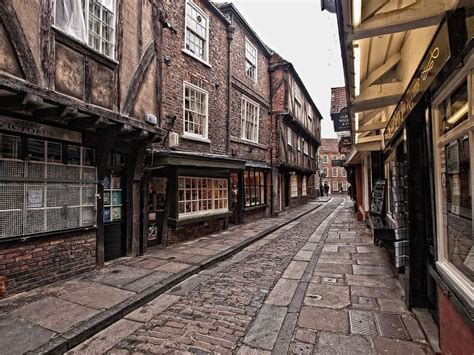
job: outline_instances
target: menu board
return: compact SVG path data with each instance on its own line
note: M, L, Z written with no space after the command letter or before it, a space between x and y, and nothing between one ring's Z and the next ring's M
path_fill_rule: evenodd
M383 179L381 179L376 181L373 187L372 191L372 195L370 209L370 213L371 215L382 216L384 208L385 197L386 181Z

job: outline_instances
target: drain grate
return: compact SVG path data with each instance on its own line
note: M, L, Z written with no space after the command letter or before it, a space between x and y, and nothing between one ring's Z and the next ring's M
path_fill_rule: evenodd
M375 316L376 323L381 336L387 337L389 338L405 340L409 340L410 338L405 328L399 315L387 313L376 313Z
M351 333L356 334L372 336L378 335L377 328L373 316L371 312L351 310L349 312L350 321Z
M372 336L376 336L378 335L394 339L406 340L410 340L410 337L404 325L400 316L396 314L386 313L355 310L349 310L351 333L356 334Z

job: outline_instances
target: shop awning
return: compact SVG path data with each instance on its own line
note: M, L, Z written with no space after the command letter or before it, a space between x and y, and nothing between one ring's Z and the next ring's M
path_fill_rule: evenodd
M224 155L201 153L186 152L166 151L152 152L152 160L151 158L152 165L151 170L160 169L164 166L171 166L193 168L222 169L241 170L245 170L246 163L244 160L234 159Z
M271 169L271 168L266 162L258 161L246 161L245 166L246 168L263 169Z

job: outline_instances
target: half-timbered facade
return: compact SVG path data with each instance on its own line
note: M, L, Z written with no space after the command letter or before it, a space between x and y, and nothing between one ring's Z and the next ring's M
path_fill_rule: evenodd
M157 67L154 24L158 14L152 2L103 0L69 1L38 0L24 1L5 0L0 2L0 272L7 280L7 292L13 293L81 273L116 257L139 254L140 241L140 181L146 143L159 140L161 132L157 125Z
M317 149L320 145L320 122L322 118L320 113L292 64L274 53L270 62L272 106L273 141L272 164L274 168L273 182L274 190L273 194L275 211L280 211L303 203L315 195L315 173L317 169Z

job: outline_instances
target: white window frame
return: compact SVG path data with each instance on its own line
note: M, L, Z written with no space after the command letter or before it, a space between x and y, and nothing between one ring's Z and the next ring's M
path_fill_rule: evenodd
M341 167L341 177L347 177L347 173L345 168L343 167Z
M332 177L338 177L338 168L336 167L332 167L331 174Z
M287 144L292 147L293 147L293 132L289 126L287 126Z
M251 76L247 74L247 71L245 67L246 76L247 76L255 82L257 83L258 81L258 52L256 46L247 38L249 37L245 37L245 53L244 57L245 61L244 65L246 65L247 59L247 46L254 50L255 50L255 63L250 63L255 66L254 75L254 77Z
M298 177L296 174L292 174L291 176L290 174L290 196L291 198L299 196L298 195Z
M224 178L205 177L191 176L178 176L178 196L177 200L178 206L178 219L184 219L195 216L217 214L229 211L229 183L228 179ZM212 209L202 209L198 211L179 213L179 205L182 201L185 205L188 200L186 200L186 190L184 193L185 199L180 201L179 196L179 183L180 179L207 180L207 189L212 191L212 196L210 196L206 199L189 200L189 202L196 202L201 206L201 202L211 200L212 202ZM215 182L217 181L225 182L225 188L215 188ZM216 207L216 204L220 201L226 201L226 207L222 208ZM224 198L219 198L218 190L225 191ZM210 182L211 186L208 186Z
M209 95L207 91L197 86L186 81L183 81L183 92L182 96L183 114L182 122L183 126L182 130L184 138L192 139L200 141L208 142L209 144L208 133L209 109ZM202 135L197 134L185 131L185 118L186 114L185 101L186 99L185 94L186 86L190 89L195 90L205 95L205 99L206 111L204 129L204 134Z
M301 137L299 136L297 136L297 149L300 153L301 151Z
M209 44L210 40L209 35L210 21L209 17L197 4L190 0L186 0L185 12L184 37L183 42L184 40L183 47L183 52L184 52L195 59L209 66ZM205 44L205 59L196 54L186 48L186 36L188 29L188 3L192 7L202 16L206 19L207 22ZM194 33L191 29L190 31Z
M437 229L437 253L438 259L436 263L437 267L443 275L451 281L465 298L473 302L474 298L474 290L473 283L453 264L448 259L448 254L447 239L445 235L445 217L443 209L444 202L443 197L443 184L441 160L441 150L449 143L459 138L467 133L469 136L471 157L474 150L474 117L473 113L474 101L474 54L471 53L463 68L445 84L441 90L435 94L432 106L433 128L434 163L435 179L436 217ZM469 118L446 133L441 135L441 129L439 119L439 106L452 92L452 91L467 78L469 114ZM474 191L474 159L470 159L471 187L471 191ZM471 195L471 210L474 211L474 199Z
M110 11L113 13L112 30L113 31L112 40L110 43L112 46L112 53L110 57L101 50L100 51L92 47L89 43L89 8L90 0L84 0L84 6L83 10L85 26L87 41L83 41L75 36L69 33L65 30L56 25L53 25L55 29L66 35L71 38L85 44L89 49L114 61L115 61L116 49L116 38L117 6L117 1L113 0L113 10ZM54 18L56 15L56 0L54 0L53 5L53 10ZM100 26L100 30L101 32L100 37L102 40L102 26ZM102 22L102 18L98 20Z
M260 105L256 102L252 100L245 96L242 96L241 105L241 138L242 140L254 143L258 143L259 141L259 131L260 109ZM250 139L245 136L246 132L244 128L245 123L247 120L247 105L245 104L249 104L255 107L256 109L256 123L254 123L256 127L255 128L255 135L254 139Z
M334 192L338 192L339 190L339 184L337 180L333 180L332 183L332 191Z
M302 196L307 196L307 176L304 175L302 178Z
M328 155L326 154L325 153L322 157L323 161L321 162L325 163L328 163Z

